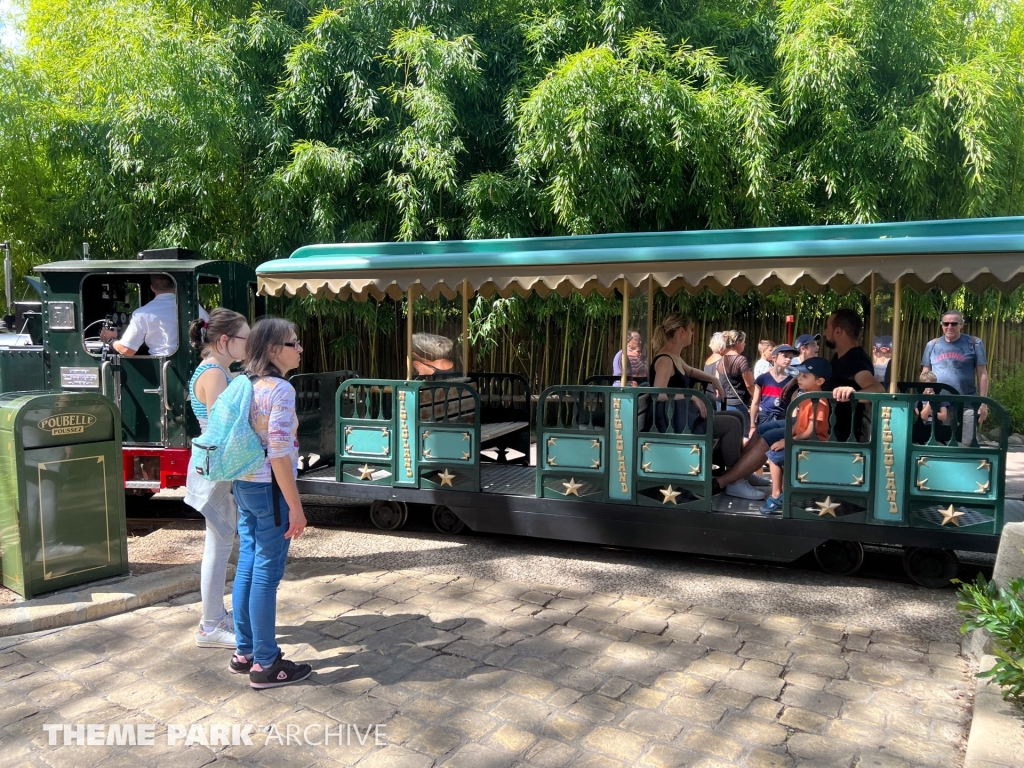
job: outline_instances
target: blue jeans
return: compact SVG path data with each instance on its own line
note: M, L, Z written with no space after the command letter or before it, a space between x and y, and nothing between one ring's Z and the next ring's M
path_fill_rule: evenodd
M742 433L744 438L746 438L750 431L750 409L749 405L737 404L728 404L725 409L739 414L742 420Z
M238 528L240 543L239 555L232 596L237 652L244 655L254 654L254 661L266 669L277 659L279 648L276 642L276 599L278 586L283 576L290 540L283 537L289 526L288 507L278 488L281 525L275 527L271 483L234 481L234 496L239 512Z

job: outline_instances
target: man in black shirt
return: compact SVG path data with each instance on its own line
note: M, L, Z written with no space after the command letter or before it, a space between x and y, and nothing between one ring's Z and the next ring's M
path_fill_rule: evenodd
M854 410L849 403L853 392L884 392L883 385L874 378L874 362L859 342L863 326L859 315L852 309L838 309L828 318L824 335L826 347L836 350L831 360L832 378L824 385L823 390L832 392L838 404L835 410L835 435L837 440L844 441L849 437Z
M859 315L853 310L839 309L828 318L824 335L826 346L836 351L831 361L832 375L822 390L831 391L836 402L836 440L844 440L849 436L852 408L850 401L854 391L883 392L883 386L874 379L873 363L869 355L858 343L863 326ZM720 488L745 477L763 466L767 456L768 444L758 432L745 446L738 462L713 482Z

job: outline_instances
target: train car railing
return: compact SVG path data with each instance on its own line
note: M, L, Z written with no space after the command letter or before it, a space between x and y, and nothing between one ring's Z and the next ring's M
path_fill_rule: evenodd
M806 393L795 398L788 411L784 474L786 482L784 516L789 518L837 520L848 523L942 529L954 528L975 533L999 533L1002 529L1009 416L1002 407L988 398L941 393L853 394L853 408L844 409L845 423L829 393ZM798 404L809 400L829 402L829 437L822 441L815 433L807 440L794 440L791 433ZM995 439L979 439L978 413L983 405L988 410L984 427ZM925 404L931 409L931 420L923 431L919 429ZM974 428L963 443L965 419L973 413Z
M554 386L543 391L537 405L537 498L562 498L574 500L605 501L610 497L608 480L609 446L609 423L608 412L611 405L612 387Z
M323 373L297 374L288 379L296 390L296 413L298 421L297 438L299 442L300 466L303 472L334 462L336 450L336 392L343 381L359 377L358 371L341 370Z
M475 388L467 382L431 381L410 382L409 388L417 393L415 415L416 454L414 458L414 473L419 488L447 488L464 491L480 491L480 458L481 400Z
M496 450L497 456L493 459L481 453L481 462L510 463L528 466L530 462L530 426L532 407L531 387L525 377L517 374L485 372L469 373L469 382L475 387L480 399L481 450ZM520 456L509 458L510 451L516 451Z
M590 376L585 380L584 384L588 386L606 386L613 387L621 385L621 376L615 375L598 374ZM647 376L641 376L627 375L626 380L626 386L633 387L645 387L649 385L649 380Z
M465 491L479 491L480 401L475 389L465 382L351 379L342 383L337 394L338 431L336 480L340 481L420 488L448 488Z
M695 390L644 387L634 390L619 390L620 394L611 396L636 401L630 408L634 412L633 427L635 431L634 498L637 505L675 507L707 512L712 511L712 500L713 403L705 395ZM619 470L620 477L623 469L621 460Z

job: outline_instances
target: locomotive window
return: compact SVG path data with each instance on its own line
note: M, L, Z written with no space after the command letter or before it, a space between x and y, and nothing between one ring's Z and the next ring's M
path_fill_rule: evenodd
M174 293L155 293L153 287L159 288L159 283L169 281L174 285L173 278L162 273L121 275L101 274L87 275L82 284L83 345L88 354L101 356L105 340L119 341L129 349L135 349L135 357L171 355L176 351L178 343L177 305ZM136 318L136 311L146 307L150 308Z
M197 284L198 300L199 305L208 313L218 307L224 306L222 297L221 280L217 277L203 275L199 275Z

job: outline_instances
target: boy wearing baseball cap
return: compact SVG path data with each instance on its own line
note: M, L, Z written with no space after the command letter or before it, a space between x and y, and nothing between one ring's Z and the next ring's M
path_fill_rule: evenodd
M751 403L751 421L750 438L754 435L759 424L770 421L785 419L785 402L782 398L783 392L792 379L789 370L791 363L798 351L787 343L775 347L772 353L773 366L769 371L755 378L755 386Z
M793 439L798 440L809 440L816 434L818 441L827 441L829 436L829 401L823 398L814 400L806 400L799 403L793 427ZM769 446L768 457L772 480L772 494L760 508L761 514L769 515L781 512L783 504L783 470L785 451L785 425L772 432L773 440L767 440ZM819 392L832 375L831 364L822 358L814 357L790 368L791 372L796 374L799 392Z

